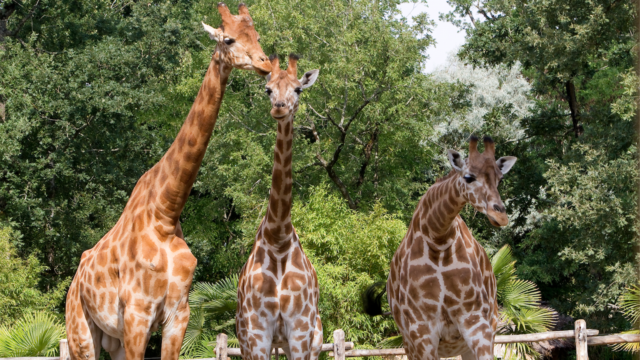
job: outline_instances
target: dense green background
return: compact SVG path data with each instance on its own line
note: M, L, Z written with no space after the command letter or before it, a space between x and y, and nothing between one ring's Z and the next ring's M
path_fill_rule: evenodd
M358 292L369 282L386 279L387 265L402 237L418 199L448 167L443 155L446 148L463 149L470 133L495 136L498 156L517 155L518 161L501 186L512 221L507 228L493 229L485 218L468 208L461 215L490 254L510 243L518 260L519 277L537 282L545 302L562 313L587 319L590 328L613 333L630 328L615 305L623 288L635 281L637 151L634 124L638 81L634 68L636 11L631 0L550 0L531 3L524 0L450 0L456 11L443 16L466 30L467 40L447 77L422 73L434 23L424 15L411 19L401 18L397 1L259 1L248 1L265 53L299 53L301 71L320 68L319 82L303 95L295 123L294 162L294 223L321 279L321 307L327 340L333 328L344 327L348 339L371 346L395 331L389 321L371 320L358 313ZM214 46L201 29L200 20L215 26L221 23L212 1L1 0L0 11L0 247L10 254L0 270L0 323L11 324L22 314L37 309L63 314L62 292L75 272L81 253L95 244L117 220L137 179L163 155L184 120L200 85ZM269 102L263 91L264 80L252 73L234 70L200 174L181 218L187 241L199 261L195 281L215 281L237 272L247 257L257 225L266 208L276 124L268 115ZM488 90L489 81L467 81L462 72L495 80L499 84ZM18 277L9 269L28 273L29 277Z

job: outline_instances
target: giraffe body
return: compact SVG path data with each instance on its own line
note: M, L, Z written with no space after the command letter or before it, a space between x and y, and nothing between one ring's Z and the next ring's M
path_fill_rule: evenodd
M307 73L299 81L296 77L297 69L297 57L290 56L287 72L280 71L278 58L272 59L273 72L267 79L267 90L272 102L271 116L278 121L270 197L267 213L258 229L254 245L249 258L241 271L238 288L238 307L236 315L236 328L243 359L248 360L268 360L273 346L282 347L289 360L314 360L318 358L323 340L323 331L318 309L319 289L315 270L303 251L291 222L292 186L292 174L291 170L294 114L297 110L300 92L314 83L318 74L317 69Z
M252 69L261 74L267 74L271 69L270 64L257 42L258 37L245 5L239 5L240 16L233 16L222 2L217 7L222 15L224 30L204 26L211 38L217 40L218 44L202 85L189 114L174 142L162 159L139 179L118 222L93 248L84 252L67 296L66 309L66 326L71 360L96 360L102 348L108 351L114 360L142 360L151 333L162 326L162 360L177 360L189 317L188 293L197 261L184 240L179 218L197 174L216 120L229 74L233 68Z
M387 295L392 314L401 333L410 360L433 360L460 355L466 360L493 360L493 341L498 321L498 306L496 298L496 282L488 255L474 238L459 214L465 204L470 203L479 211L485 213L494 226L504 226L509 222L497 188L503 174L507 173L516 159L512 157L504 157L495 162L493 140L485 137L485 152L481 154L477 151L477 138L471 138L470 158L465 162L458 153L450 150L448 155L454 170L431 187L419 202L406 235L393 258L387 285Z

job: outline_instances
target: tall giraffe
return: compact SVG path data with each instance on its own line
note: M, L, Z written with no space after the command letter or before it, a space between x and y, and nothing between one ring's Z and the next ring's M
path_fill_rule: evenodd
M267 78L266 91L272 103L271 115L277 122L277 133L269 203L266 215L258 229L254 245L249 258L241 271L238 289L238 306L236 316L236 328L242 354L244 360L268 360L273 346L282 347L289 360L314 360L318 358L323 340L323 333L318 308L319 288L315 270L303 251L291 222L292 188L292 165L293 120L297 110L300 93L316 81L319 70L306 72L301 79L297 79L297 56L290 55L287 71L280 71L277 56L271 56L273 71Z
M497 188L502 178L514 164L517 158L509 156L495 160L495 144L491 138L484 137L485 152L480 153L477 148L478 138L470 137L469 158L464 160L458 152L449 149L448 158L453 168L450 174L436 182L420 200L405 238L393 257L386 287L389 304L396 323L403 337L404 345L410 360L436 360L442 357L462 356L463 360L493 360L493 342L498 320L498 307L496 297L496 282L489 258L483 248L474 238L458 213L469 202L476 210L485 214L493 226L504 226L508 224L508 218Z
M168 151L161 160L139 179L118 222L93 248L84 252L67 296L66 309L66 326L71 358L75 360L97 360L102 347L108 351L114 360L142 360L151 333L162 326L162 360L177 360L189 318L188 294L197 261L184 241L179 219L199 169L215 124L228 78L233 68L252 70L263 76L271 72L271 66L258 43L258 37L246 5L240 4L238 16L234 16L223 3L218 3L218 9L222 17L222 25L219 30L203 24L205 30L217 45L202 85L186 120Z

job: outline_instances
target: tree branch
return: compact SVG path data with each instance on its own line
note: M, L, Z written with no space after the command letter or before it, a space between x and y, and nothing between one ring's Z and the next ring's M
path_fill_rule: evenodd
M380 127L376 126L373 131L370 139L367 143L363 148L364 160L360 168L359 177L356 183L356 187L360 187L364 182L365 178L366 170L370 162L372 151L374 147L378 140L379 128Z
M576 97L576 93L575 86L571 80L566 82L567 99L569 104L573 126L573 130L575 134L575 138L578 138L583 132L583 127L579 123L579 117L578 105Z

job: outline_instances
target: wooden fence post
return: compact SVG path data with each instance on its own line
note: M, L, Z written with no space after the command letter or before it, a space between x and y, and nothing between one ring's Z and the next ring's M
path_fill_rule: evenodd
M345 334L343 330L341 329L336 329L333 334L334 344L334 360L345 360Z
M69 349L67 339L61 339L59 342L59 348L60 360L70 360L69 351Z
M576 360L588 360L588 346L587 335L586 331L587 329L585 320L580 319L575 322L575 333L576 355Z
M227 342L228 338L226 334L222 333L217 334L216 343L216 360L227 360L228 356L227 355Z

